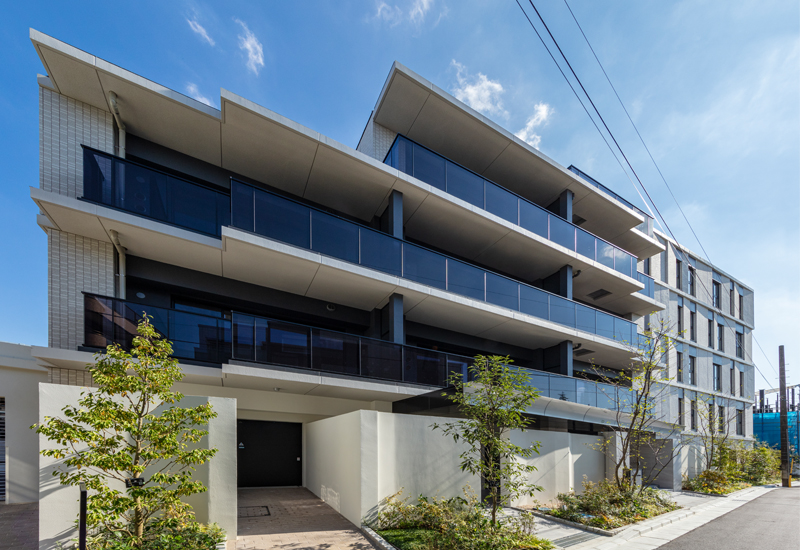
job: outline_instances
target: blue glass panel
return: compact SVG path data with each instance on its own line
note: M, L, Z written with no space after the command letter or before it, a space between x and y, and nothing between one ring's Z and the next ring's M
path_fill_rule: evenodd
M634 264L633 259L631 255L619 249L615 249L615 269L619 272L629 277L633 276L632 275L632 267Z
M447 266L448 281L447 289L452 292L483 301L485 300L485 292L484 271L475 267L452 259L447 259Z
M585 331L594 334L596 333L597 324L596 317L597 311L593 309L576 303L577 325L577 329Z
M310 209L288 200L256 189L255 194L255 232L260 235L304 248L310 248Z
M576 379L567 377L553 376L550 381L550 398L557 399L564 401L577 402Z
M631 412L633 408L635 401L636 395L634 391L623 387L618 387L618 405L619 409L623 412Z
M233 357L240 360L255 361L255 349L254 345L255 339L255 319L250 316L239 314L233 314Z
M414 145L414 177L422 181L442 190L446 189L445 176L445 160L440 156L418 145Z
M484 188L483 179L475 174L455 164L448 162L446 168L447 184L446 191L451 194L471 204L483 209L484 207Z
M312 329L312 368L316 370L355 375L359 374L360 339L356 336L319 329Z
M598 335L613 339L614 337L614 317L602 312L598 311L596 312L597 332Z
M614 318L615 330L615 338L620 341L630 343L635 343L632 338L632 323L626 320Z
M617 404L616 387L613 385L601 383L597 383L597 406L601 408L612 410L616 410Z
M237 228L254 233L254 188L235 181L231 181L232 217L232 225Z
M96 154L87 149L83 149L84 161L84 182L83 197L89 200L109 205L113 205L113 159Z
M269 324L268 320L261 318L256 318L255 327L255 342L256 362L269 363Z
M358 237L359 227L352 223L322 212L311 210L312 226L312 250L353 263L359 263L359 241Z
M269 321L268 342L268 355L270 363L302 368L308 368L310 364L310 347L309 343L310 329L303 326L273 321Z
M541 395L541 396L548 397L550 396L550 376L545 373L539 373L534 371L530 371L529 376L529 385L539 390Z
M442 289L446 289L446 260L444 256L432 252L407 243L403 243L403 252L404 256L403 271L403 277L427 285L436 287Z
M402 276L402 242L379 232L362 228L360 229L361 251L361 265L397 276Z
M550 240L571 250L575 251L575 227L558 216L550 214L549 218L550 228Z
M591 259L595 259L595 241L597 240L594 236L579 228L576 228L576 252Z
M549 239L548 226L548 213L544 210L532 204L525 201L519 201L519 225L525 229L543 237Z
M576 320L575 303L559 296L551 295L550 298L550 320L554 322L575 328L576 324Z
M402 345L374 340L361 339L361 372L362 376L394 380L402 380Z
M597 248L596 255L596 260L603 265L613 269L614 265L615 248L608 243L597 238L596 243Z
M514 310L519 310L519 290L520 284L514 281L498 275L486 272L486 301L490 303Z
M447 358L447 365L448 377L457 376L462 381L466 381L469 367L474 362L469 358L460 356L448 355Z
M548 294L538 289L525 285L520 285L520 311L524 313L544 319L549 319L549 307Z
M597 388L595 382L576 380L577 396L577 402L586 405L593 406L597 406Z
M441 386L445 386L446 366L446 356L438 352L406 347L404 351L404 381L430 385Z
M409 141L401 137L398 137L393 150L391 159L393 167L406 174L413 175L413 144Z
M518 197L496 185L486 180L485 183L486 210L493 214L510 222L516 224L518 223Z
M220 226L217 219L217 198L219 194L214 191L183 180L168 178L168 197L169 221L174 224L204 233L213 235L217 233Z

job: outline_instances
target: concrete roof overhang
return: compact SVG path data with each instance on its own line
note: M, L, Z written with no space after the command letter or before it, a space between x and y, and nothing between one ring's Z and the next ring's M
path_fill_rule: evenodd
M622 247L640 257L651 256L664 249L656 240L641 233L630 235L629 231L644 221L642 216L613 197L600 191L520 139L401 64L395 62L374 111L374 121L381 125L406 136L530 200L541 205L549 205L567 188L574 193L573 213L585 219L582 228Z

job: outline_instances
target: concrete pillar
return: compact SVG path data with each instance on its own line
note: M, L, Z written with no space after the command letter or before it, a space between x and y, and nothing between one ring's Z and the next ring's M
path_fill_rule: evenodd
M564 190L556 200L547 207L549 211L561 217L570 222L572 222L573 216L573 201L574 193L569 190Z
M389 197L388 205L382 217L382 230L387 233L399 239L403 239L403 196L401 192L393 190Z
M400 344L405 344L403 296L399 294L392 294L389 298L388 304L383 308L381 321L382 329L382 337L388 341Z
M573 376L573 343L570 341L564 341L554 346L543 349L543 370L549 372L560 374L566 376Z
M542 280L542 286L544 290L557 294L571 300L573 299L573 269L571 265L565 265L556 272L547 277Z

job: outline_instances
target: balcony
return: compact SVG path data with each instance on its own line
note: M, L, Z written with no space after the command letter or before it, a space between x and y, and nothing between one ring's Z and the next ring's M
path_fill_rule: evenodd
M134 303L85 293L85 346L102 350L114 342L129 350L136 333L137 322L144 313L152 317L153 326L173 344L173 356L180 360L220 365L231 360L363 378L445 387L449 376L454 373L466 377L473 358L425 349L324 329L236 312L218 317ZM538 389L543 397L613 410L632 402L635 393L627 388L528 369L530 384Z
M384 161L388 165L497 216L629 277L635 277L636 257L616 246L586 231L541 207L426 148L398 134Z
M84 200L166 223L206 235L220 238L222 227L230 224L230 195L214 189L129 160L119 158L84 146Z
M415 282L530 315L572 328L623 342L636 342L637 330L634 323L537 288L455 259L261 189L232 180L232 227Z

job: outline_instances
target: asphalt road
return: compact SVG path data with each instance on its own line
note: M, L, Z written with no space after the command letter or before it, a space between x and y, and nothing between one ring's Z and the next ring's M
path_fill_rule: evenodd
M790 488L777 488L754 500L660 547L659 550L689 550L712 549L737 550L800 550L800 485Z

